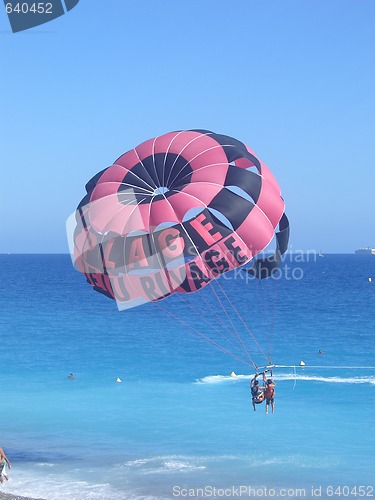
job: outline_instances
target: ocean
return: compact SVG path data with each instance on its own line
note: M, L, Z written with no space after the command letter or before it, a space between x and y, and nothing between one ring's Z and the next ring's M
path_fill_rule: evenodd
M73 269L69 255L0 255L1 288L0 299L1 344L0 357L1 398L0 413L0 442L12 463L9 482L0 486L0 491L50 500L213 498L265 497L304 498L374 497L375 327L375 257L363 255L319 255L314 253L289 255L277 278L258 283L242 272L229 274L197 293L182 297L172 296L163 301L120 312L115 302L93 291L80 274ZM270 356L276 366L271 374L276 384L275 413L266 416L264 404L253 410L248 386L255 370L251 360L259 367L269 364Z

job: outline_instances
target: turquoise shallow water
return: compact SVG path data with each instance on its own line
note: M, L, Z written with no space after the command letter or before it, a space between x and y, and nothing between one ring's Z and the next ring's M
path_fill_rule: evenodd
M0 424L2 445L13 462L10 482L2 490L52 499L178 498L189 492L203 498L201 488L217 488L216 497L236 498L240 486L258 488L256 496L261 497L259 488L305 489L305 498L312 498L311 488L323 487L321 497L330 498L327 486L373 486L375 369L351 369L344 366L375 366L375 258L371 256L339 255L293 259L286 263L281 279L259 285L237 277L220 283L266 354L272 353L275 364L291 366L305 360L306 368L280 368L273 370L277 387L276 414L265 417L263 406L254 414L249 396L249 382L254 369L196 337L197 329L219 343L219 331L230 324L219 306L215 291L223 298L221 287L192 295L186 301L172 297L162 302L161 307L151 304L119 313L114 302L94 292L73 269L68 255L1 255L0 260L1 284L0 302L2 342L0 354L1 397ZM248 347L251 357L259 364L267 362L227 301L227 312ZM212 489L205 489L206 497L214 497ZM342 368L315 368L311 366L337 366ZM299 496L290 489L289 498ZM241 377L230 377L232 370ZM73 371L75 380L66 378Z

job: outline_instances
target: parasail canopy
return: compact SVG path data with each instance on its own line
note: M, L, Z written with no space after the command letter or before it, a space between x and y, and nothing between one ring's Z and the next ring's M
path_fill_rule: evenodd
M248 263L268 245L276 233L276 251L274 256L256 260L249 272L260 279L269 276L277 266L281 255L287 248L289 227L279 186L271 172L249 147L234 138L205 130L186 130L173 132L148 140L119 157L114 164L95 175L86 185L87 194L80 203L75 214L74 245L73 257L75 266L85 277L94 290L115 299L120 309L125 309L149 302L157 301L175 293L184 294L199 291L220 275Z

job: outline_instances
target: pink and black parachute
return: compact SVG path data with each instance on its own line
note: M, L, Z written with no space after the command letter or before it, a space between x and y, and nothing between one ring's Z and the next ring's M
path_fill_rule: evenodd
M256 156L249 147L234 138L204 130L189 130L169 133L149 140L122 155L110 166L93 177L86 186L87 194L78 206L74 236L74 264L95 290L115 299L121 308L129 308L146 302L158 300L176 292L185 293L195 292L223 273L244 265L265 249L276 233L276 253L270 258L255 260L249 272L260 278L268 276L277 268L281 256L287 249L289 227L279 186L269 169Z

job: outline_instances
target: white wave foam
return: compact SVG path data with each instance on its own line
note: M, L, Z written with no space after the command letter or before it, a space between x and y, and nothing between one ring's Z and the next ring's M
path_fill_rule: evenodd
M291 454L289 455L285 455L278 457L269 458L262 461L262 466L277 466L289 464L290 465L294 465L297 463L300 468L311 469L323 469L332 467L334 465L336 466L340 464L340 458L326 457L322 456L316 457L307 456L296 454Z
M342 377L336 376L331 377L315 375L305 375L295 374L279 373L272 376L275 381L286 381L291 380L315 382L332 383L355 384L368 384L375 385L375 376ZM194 383L203 384L210 384L231 382L236 381L250 380L254 377L251 375L239 375L235 376L211 375L199 379Z
M251 375L238 375L234 376L216 375L210 375L212 376L207 376L196 380L195 383L200 384L209 384L225 382L231 381L232 382L240 381L245 380L250 380L254 377Z
M162 456L158 457L154 457L132 460L120 465L129 468L140 470L143 474L147 474L171 472L187 472L205 469L207 467L202 464L203 457L198 458L181 456Z
M267 455L254 457L250 455L240 456L221 455L215 456L164 456L132 460L118 466L131 470L134 475L135 470L144 475L163 473L181 473L193 471L210 469L212 465L215 469L231 461L231 467L236 467L235 462L237 462L239 467L263 468L268 465L274 467L278 467L281 465L295 465L297 462L301 468L311 469L328 468L339 465L341 459L330 457L315 457L299 454L289 454L275 457Z
M285 374L281 374L274 378L281 380L286 380L311 381L327 383L333 383L356 384L375 384L375 376L342 377L337 376L327 377L315 375L303 375Z
M60 500L64 499L75 500L161 500L166 497L155 494L142 494L139 487L127 488L126 485L129 474L134 479L137 473L144 478L139 482L139 477L135 481L141 484L152 474L175 474L196 473L200 470L209 469L211 464L221 467L231 459L232 467L236 467L236 460L240 467L247 467L262 468L266 465L277 468L281 465L298 463L300 467L317 469L330 468L333 462L331 457L321 457L313 458L309 456L291 454L278 457L266 455L262 457L221 455L217 456L198 456L172 455L158 456L134 459L117 465L119 475L115 473L116 483L121 484L121 491L105 482L100 482L103 470L98 468L96 473L97 482L89 482L77 479L72 471L58 474L32 466L25 469L19 469L12 474L9 483L3 485L2 491L34 498L42 498L50 500Z
M196 465L190 462L187 462L175 460L169 460L171 461L166 461L163 463L163 467L160 471L172 472L177 471L175 472L188 471L203 469L206 469L206 466L202 465Z
M89 482L82 480L74 479L74 475L68 472L62 474L58 474L45 471L34 466L23 468L18 467L16 471L12 472L8 482L2 485L2 492L33 498L53 500L60 500L64 499L77 500L157 500L156 496L146 496L128 491L125 493L114 488L108 483L100 481L100 475L104 475L103 471L98 471L98 482Z
M71 481L69 477L58 476L54 477L45 476L41 477L28 477L24 474L19 474L17 479L10 480L2 490L13 494L27 497L54 500L60 500L64 498L69 498L69 500L125 500L123 493L113 490L110 485L105 483L91 484L84 481ZM126 496L127 499L136 499L136 496Z

